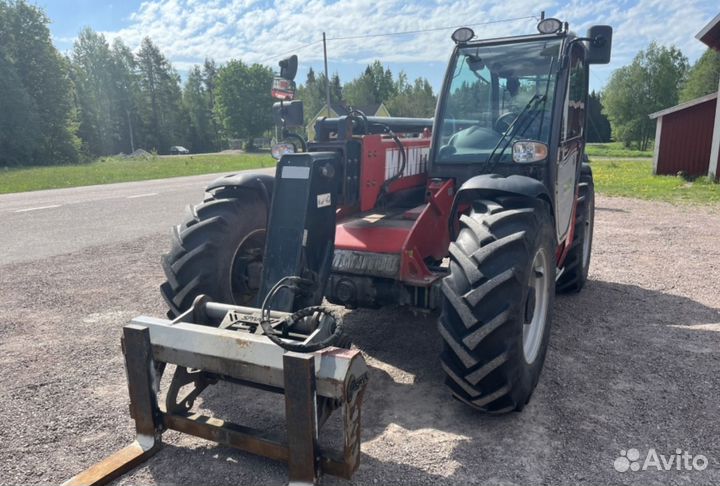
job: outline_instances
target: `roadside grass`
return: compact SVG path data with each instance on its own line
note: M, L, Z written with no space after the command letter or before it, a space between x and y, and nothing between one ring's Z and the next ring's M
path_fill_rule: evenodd
M596 190L601 194L612 196L620 196L652 200L666 201L673 203L715 204L720 203L720 184L715 183L706 177L689 180L675 176L656 176L652 174L652 162L644 160L600 160L590 157L595 183Z
M274 166L275 162L268 154L210 154L183 156L154 156L143 159L104 158L89 164L11 169L0 169L0 194L18 192L146 180L224 172ZM681 203L698 203L713 204L720 203L720 184L711 182L707 177L688 180L675 176L652 176L652 162L648 160L618 158L614 159L600 159L589 153L597 191L602 194Z
M585 150L588 157L600 157L623 158L648 157L653 157L653 149L651 148L648 150L644 151L626 148L621 142L612 142L610 143L595 143L587 144Z
M38 190L146 180L224 172L274 166L275 162L268 154L210 154L206 155L171 156L153 156L146 158L128 159L109 157L87 164L9 169L0 169L0 194Z

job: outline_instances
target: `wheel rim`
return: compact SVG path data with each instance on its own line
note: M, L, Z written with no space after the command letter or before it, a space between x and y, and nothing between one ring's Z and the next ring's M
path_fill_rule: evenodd
M531 365L537 357L543 339L550 293L548 282L550 275L548 264L549 260L544 249L540 248L535 254L531 268L528 284L529 291L526 306L525 321L523 327L523 350L526 362Z
M234 305L253 305L260 285L262 270L262 264L265 241L265 229L256 229L248 234L241 242L234 254L230 271L230 286L232 299Z
M587 212L585 220L584 228L583 251L582 255L583 263L583 268L587 268L589 264L592 235L592 229L594 213L594 198L590 198L588 201Z

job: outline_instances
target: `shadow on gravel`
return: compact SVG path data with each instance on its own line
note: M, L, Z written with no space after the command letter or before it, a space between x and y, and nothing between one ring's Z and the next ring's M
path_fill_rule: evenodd
M707 366L707 353L720 348L720 334L698 324L720 324L720 311L683 297L626 284L590 280L581 294L558 296L549 353L540 383L531 402L523 412L494 417L481 415L452 399L444 386L438 359L442 345L436 329L436 315L414 315L404 309L356 310L346 314L345 321L354 344L364 352L372 371L363 410L363 458L353 484L439 484L510 483L534 484L568 482L627 483L630 478L614 471L611 464L619 449L632 444L687 444L691 438L710 443L718 428L695 420L717 395L719 376L711 377L711 383L677 391L676 374L666 374L654 367L657 362L678 361L691 370ZM191 459L187 452L171 446L148 465L158 483L167 482L175 460L190 460L197 468L190 479L202 481L205 474L220 479L251 469L254 476L243 479L281 485L286 480L284 466L222 447L204 449L203 460ZM256 400L254 393L228 386L214 387L205 394L203 406L224 419L235 414L241 423L282 426L283 416L275 398ZM660 430L641 421L646 409L660 418L667 413L670 427ZM672 471L656 477L649 472L634 477L639 480L677 480L687 473ZM718 482L718 470L703 476L693 476L693 483ZM627 384L627 370L634 370L639 382ZM336 478L326 477L323 484L349 484ZM687 393L691 393L695 401L688 409Z

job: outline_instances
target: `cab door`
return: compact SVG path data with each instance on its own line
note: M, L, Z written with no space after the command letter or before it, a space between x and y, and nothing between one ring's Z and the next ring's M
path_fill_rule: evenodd
M581 162L584 151L587 89L587 65L584 58L585 50L580 44L574 43L570 55L567 87L564 94L565 96L559 147L558 151L555 194L555 213L557 224L557 242L561 242L567 237L572 221L573 211L576 195L575 190L578 167Z

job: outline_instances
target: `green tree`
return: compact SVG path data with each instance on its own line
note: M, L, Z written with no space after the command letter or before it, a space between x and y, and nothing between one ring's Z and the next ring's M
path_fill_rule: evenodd
M214 60L206 58L203 66L202 77L208 100L208 105L210 112L210 125L209 129L211 133L211 144L212 150L219 150L223 145L222 124L218 119L216 107L215 97L218 73L218 69Z
M603 143L610 142L611 138L611 128L610 123L607 117L602 111L603 110L601 96L593 90L588 96L588 102L587 117L588 121L587 132L587 142L594 143Z
M315 90L315 86L317 82L314 70L310 68L307 75L305 83L298 86L296 93L296 98L303 101L304 112L306 118L314 116L319 110L322 105L320 99L316 94Z
M614 71L603 94L605 112L610 121L614 138L621 141L627 146L635 144L642 150L647 149L655 131L655 121L648 118L649 114L677 104L679 89L685 78L688 68L688 60L678 48L659 46L653 42L646 50L638 53L631 64Z
M188 116L188 138L191 151L196 152L207 152L214 149L214 140L217 134L213 133L212 114L210 96L204 81L203 72L199 66L196 66L190 70L183 92L183 104Z
M343 88L344 99L352 106L365 106L388 101L397 94L397 87L390 69L384 68L381 62L377 60L368 65L362 75L348 83Z
M115 113L118 132L116 136L116 142L114 153L123 152L132 153L135 149L137 140L143 123L139 109L141 96L137 64L134 53L117 37L112 44L112 63L111 67L115 106Z
M21 0L16 1L0 0L0 62L2 66L0 77L2 84L9 90L2 92L0 104L0 127L10 127L9 132L0 134L0 144L11 151L0 153L0 164L48 165L74 162L78 160L79 139L74 135L77 128L73 106L73 86L69 75L70 69L69 64L52 45L48 26L49 20L39 8ZM18 139L8 140L20 130L26 131Z
M326 87L327 83L324 73L316 76L314 70L310 68L307 75L306 82L298 88L296 97L304 102L304 111L306 118L318 115L321 109L326 103ZM336 72L331 78L330 83L330 94L331 104L339 104L343 102L342 95L342 89L339 76Z
M247 140L251 143L253 138L272 128L273 124L271 109L273 102L270 92L273 76L272 70L259 64L249 66L238 60L232 60L218 70L216 93L216 108L225 129L229 136Z
M345 99L350 105L358 107L371 105L379 102L374 90L374 84L372 79L367 76L363 75L342 86Z
M15 66L4 52L0 52L0 104L0 166L18 166L33 162L33 148L42 142L40 135L36 130L38 123L38 111L31 96L29 95L16 71Z
M720 80L720 52L710 48L705 52L690 69L688 73L687 79L680 93L680 101L684 102L718 91Z
M117 98L113 78L113 59L110 47L104 36L86 27L80 34L74 45L72 54L73 76L76 90L79 121L78 133L88 154L93 156L110 155L114 151L119 134L119 119L117 115Z
M141 139L144 147L156 150L161 153L167 153L172 145L184 143L181 138L186 130L182 122L186 120L182 117L181 101L182 95L180 87L180 77L160 50L146 37L142 42L137 58L141 99L140 107L145 125L145 135Z
M387 106L388 110L393 116L404 117L432 117L434 113L437 99L428 80L424 78L417 78L412 85L407 81L407 77L404 72L400 72L395 88L396 95L387 101Z

